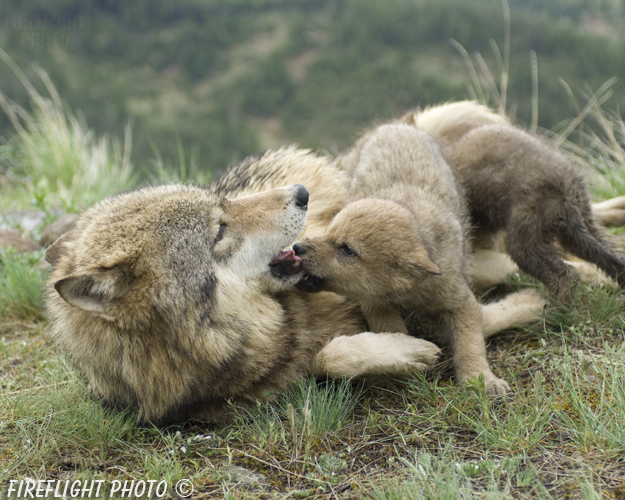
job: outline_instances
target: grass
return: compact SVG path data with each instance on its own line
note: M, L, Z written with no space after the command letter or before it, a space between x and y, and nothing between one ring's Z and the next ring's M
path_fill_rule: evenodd
M12 101L0 91L0 107L14 127L16 132L3 148L3 154L0 158L2 169L14 178L18 178L20 182L11 186L28 192L37 206L47 212L54 210L77 211L106 196L112 195L132 185L134 181L130 161L131 139L130 128L126 129L124 148L106 137L96 138L80 117L64 107L60 97L48 76L42 69L36 68L37 74L48 93L45 97L40 94L22 71L1 48L0 60L13 71L27 91L31 101L32 111L28 111Z
M19 255L12 249L7 250L0 248L0 265L2 269L0 276L0 319L28 320L29 319L42 320L44 316L42 308L43 300L42 284L47 273L37 266L42 257L42 252L33 252L23 255Z
M231 498L435 498L620 498L625 491L625 466L621 459L625 450L625 403L622 318L616 306L597 311L598 303L618 304L623 299L619 292L600 289L580 290L576 306L565 311L555 306L548 312L544 324L495 337L489 348L489 358L496 371L510 383L515 394L500 400L488 398L480 381L462 388L440 375L419 376L403 384L356 386L348 381L322 382L303 379L288 392L239 415L232 424L215 428L196 423L163 429L136 427L133 414L110 411L88 396L85 387L47 335L45 321L5 321L0 332L0 485L12 479L104 479L109 491L113 480L166 480L171 488L179 479L190 479L197 495Z

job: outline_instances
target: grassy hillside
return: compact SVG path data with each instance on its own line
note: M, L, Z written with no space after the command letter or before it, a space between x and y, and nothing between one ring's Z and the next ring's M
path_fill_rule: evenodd
M502 50L504 23L500 0L375 1L371 0L184 0L174 3L162 1L66 0L59 2L6 0L0 4L0 44L31 77L33 62L47 71L71 109L79 109L96 132L119 136L129 120L134 131L133 161L145 171L156 149L167 159L176 159L180 147L207 169L220 169L233 160L277 144L294 141L315 147L342 148L372 119L388 117L408 107L467 97L469 76L462 58L448 41L452 36L470 52L480 51L495 74L499 71L488 40L494 39ZM567 1L511 0L512 26L509 107L523 123L530 121L531 99L530 49L537 52L539 72L540 125L549 128L578 112L558 80L563 77L572 89L596 88L613 75L624 81L622 24L624 18L622 0ZM4 65L0 71L0 90L13 99L24 104L28 98L18 81ZM612 107L625 104L621 83L617 83ZM7 119L0 117L0 135L8 138L13 132Z

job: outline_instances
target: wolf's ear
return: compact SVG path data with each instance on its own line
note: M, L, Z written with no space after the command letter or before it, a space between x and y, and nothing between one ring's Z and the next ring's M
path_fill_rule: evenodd
M120 297L123 293L124 285L118 282L119 278L114 275L112 270L108 270L102 273L69 276L59 280L54 285L54 287L62 298L68 303L85 311L95 313L109 320L113 318L111 308L113 299Z
M408 267L424 271L434 275L438 275L442 274L439 267L430 257L426 247L422 246L419 246L407 255L405 262L408 266Z
M46 251L44 257L47 262L53 266L57 263L60 258L66 251L65 245L68 241L72 239L73 235L73 231L68 231L68 232L59 237Z

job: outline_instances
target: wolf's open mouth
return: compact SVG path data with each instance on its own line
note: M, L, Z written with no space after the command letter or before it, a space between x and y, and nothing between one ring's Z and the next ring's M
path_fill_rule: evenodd
M281 252L270 261L269 266L273 275L280 278L290 277L298 273L302 272L301 263L301 258L297 256L293 249L279 251Z
M299 290L309 293L316 293L325 290L325 280L319 277L311 275L305 275L298 283L296 286Z

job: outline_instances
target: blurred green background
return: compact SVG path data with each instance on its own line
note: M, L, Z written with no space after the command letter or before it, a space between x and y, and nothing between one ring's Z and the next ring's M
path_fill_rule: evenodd
M33 63L48 72L67 106L80 111L94 132L122 138L125 124L131 122L133 138L132 163L140 173L157 153L166 159L177 159L181 148L205 170L217 172L231 162L276 145L294 142L335 152L348 145L371 120L388 118L408 108L469 97L467 89L470 79L464 61L448 40L453 37L471 53L478 50L496 75L498 67L489 41L493 39L503 51L504 19L501 0L179 0L175 2L160 0L28 0L1 0L0 5L0 45L35 82ZM609 106L617 109L625 104L624 0L511 0L511 55L508 106L521 124L530 122L532 89L529 51L537 52L539 83L539 125L550 129L579 112L559 81L562 77L574 91L598 87L612 76L620 78ZM25 89L8 67L0 61L0 88L7 97L25 105L29 102ZM5 116L0 116L0 142L8 139L15 132Z

